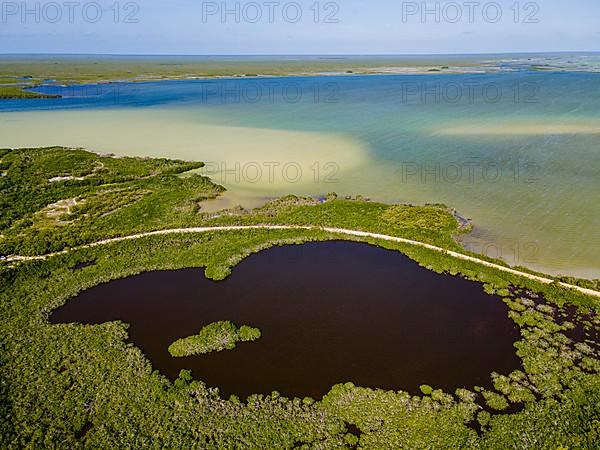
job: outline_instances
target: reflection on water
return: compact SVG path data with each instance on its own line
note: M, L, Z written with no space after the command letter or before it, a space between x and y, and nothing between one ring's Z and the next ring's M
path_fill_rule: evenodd
M519 332L508 316L508 309L499 297L485 294L480 284L426 270L400 253L361 244L345 242L328 242L271 248L244 260L227 280L218 283L205 279L199 269L148 273L100 285L82 293L52 314L51 323L76 322L96 324L119 319L130 324L129 337L147 355L154 367L174 379L181 369L191 369L195 377L220 388L223 395L235 394L243 397L255 393L267 394L275 390L287 396L321 397L336 383L351 381L358 385L417 393L420 385L425 383L451 392L458 387L489 386L491 372L509 373L520 365L512 343L519 338ZM220 319L261 328L263 336L255 342L239 344L235 350L183 358L172 358L166 349L174 340L197 333L204 326Z

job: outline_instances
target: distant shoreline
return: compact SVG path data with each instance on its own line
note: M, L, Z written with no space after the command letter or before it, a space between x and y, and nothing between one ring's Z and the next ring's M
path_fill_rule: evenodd
M588 52L565 52L561 53L526 53L411 55L311 55L289 56L278 55L266 56L199 56L151 55L0 54L0 89L18 88L23 92L44 85L75 85L134 82L286 77L390 75L465 74L488 74L523 71L600 73L600 53ZM8 95L4 98L20 98Z

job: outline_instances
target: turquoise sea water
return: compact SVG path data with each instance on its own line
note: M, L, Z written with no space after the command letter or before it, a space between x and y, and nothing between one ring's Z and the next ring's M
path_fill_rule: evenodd
M469 249L504 258L511 264L527 266L549 272L600 278L600 73L511 71L501 73L292 77L282 78L177 81L71 87L46 87L39 90L64 95L62 99L0 101L0 146L53 145L79 145L102 151L182 157L212 161L209 174L249 205L268 197L289 193L320 195L334 190L343 195L362 194L378 200L400 202L444 202L473 220L475 233L462 239ZM293 132L276 139L260 137L273 146L268 156L251 159L258 150L250 132ZM214 128L240 137L241 142L209 140L207 133ZM297 181L293 170L300 168L304 175ZM314 136L336 137L328 141ZM65 127L59 134L57 124Z

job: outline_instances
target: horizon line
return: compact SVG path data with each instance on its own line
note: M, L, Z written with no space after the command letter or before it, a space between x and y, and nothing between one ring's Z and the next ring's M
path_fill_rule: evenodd
M180 54L176 53L92 53L70 52L0 52L0 56L125 56L138 57L143 56L166 57L400 57L433 56L464 56L497 55L538 55L578 53L585 54L600 54L600 50L561 50L559 51L516 51L494 52L477 52L455 53L451 52L435 53L321 53L295 53L291 54L277 53L256 53L204 54L184 53Z

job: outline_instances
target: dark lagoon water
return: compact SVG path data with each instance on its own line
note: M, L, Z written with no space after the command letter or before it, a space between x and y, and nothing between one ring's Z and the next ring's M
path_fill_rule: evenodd
M97 286L80 294L51 315L51 323L77 322L91 324L120 320L130 324L130 340L140 347L156 368L173 380L182 369L191 369L195 377L220 390L223 396L234 394L244 397L254 393L270 393L275 389L284 395L322 397L334 384L349 381L361 386L418 392L418 386L424 383L450 391L458 387L488 386L490 371L506 373L520 366L512 343L519 338L518 330L507 315L508 309L499 297L485 294L480 284L426 270L402 254L364 244L344 242L327 242L273 248L245 259L224 283L207 280L200 269L151 272ZM259 327L264 335L256 342L239 344L235 350L183 358L172 358L167 350L168 345L179 338L198 333L203 326L221 319Z

